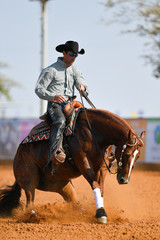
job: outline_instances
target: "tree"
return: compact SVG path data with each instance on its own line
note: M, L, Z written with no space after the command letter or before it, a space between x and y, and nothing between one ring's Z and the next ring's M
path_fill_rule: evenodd
M0 74L0 97L3 96L5 96L6 99L9 100L11 99L10 94L10 90L11 88L16 86L20 86L17 82L7 77L1 73ZM3 68L8 67L10 66L5 63L0 62L0 68Z
M148 54L143 55L147 63L151 64L153 68L153 74L156 78L160 78L160 0L131 0L133 1L125 0L107 0L104 4L106 8L109 12L108 11L108 16L110 19L110 21L107 20L107 24L120 23L127 27L123 32L128 33L135 33L142 37L146 37L147 41L145 45ZM128 28L130 24L129 29Z

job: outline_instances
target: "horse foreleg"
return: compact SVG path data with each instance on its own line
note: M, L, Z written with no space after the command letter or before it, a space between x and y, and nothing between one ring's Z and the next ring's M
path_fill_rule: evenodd
M106 168L105 164L103 164L97 174L97 181L100 187L100 191L99 188L97 188L94 190L93 190L95 198L97 210L96 215L97 218L99 218L99 221L103 223L106 223L107 221L107 215L104 209L104 183L107 171L106 172Z
M93 190L96 202L97 202L97 211L96 216L102 216L102 221L107 221L107 216L104 209L104 184L107 172L106 164L106 162L109 168L109 157L112 150L112 146L109 146L106 150L104 155L105 159L105 163L103 160L103 162L100 169L97 174L97 181L100 186L100 191L96 188L97 189ZM105 217L106 215L106 219Z
M78 202L76 193L73 185L71 181L68 181L68 183L64 185L63 183L61 184L60 184L58 193L61 194L61 195L64 199L65 201L70 202L74 202L74 203Z
M104 205L103 196L101 194L100 186L98 182L97 183L97 178L96 178L94 170L92 166L88 160L89 159L85 156L78 162L80 163L78 167L83 175L89 183L90 184L94 194L96 206L97 211L96 212L96 217L100 223L107 223L107 215L104 209Z
M107 169L105 164L104 161L100 169L97 174L97 182L98 182L100 186L101 192L102 197L104 197L104 184L107 173Z

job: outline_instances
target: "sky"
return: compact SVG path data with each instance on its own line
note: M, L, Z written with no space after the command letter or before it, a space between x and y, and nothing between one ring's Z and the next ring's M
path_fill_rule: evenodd
M80 49L84 48L86 53L77 57L75 64L80 70L87 82L89 89L89 97L96 107L96 108L108 110L117 114L124 118L139 117L151 118L160 116L159 98L160 80L155 79L152 75L152 70L150 66L144 64L144 60L140 57L145 51L143 39L133 34L120 34L121 27L118 24L109 26L100 20L106 16L107 12L102 4L102 0L50 0L47 4L47 49L48 55L47 60L47 66L56 61L61 54L55 51L55 47L69 40L78 41ZM38 118L40 114L40 100L34 91L35 86L41 70L41 8L40 1L20 0L0 0L0 27L1 31L0 44L0 62L5 62L9 64L9 68L0 69L0 72L11 78L21 84L21 88L15 88L11 90L12 101L8 102L2 98L0 100L0 118ZM77 99L80 100L78 91L76 93ZM90 106L84 100L86 108Z

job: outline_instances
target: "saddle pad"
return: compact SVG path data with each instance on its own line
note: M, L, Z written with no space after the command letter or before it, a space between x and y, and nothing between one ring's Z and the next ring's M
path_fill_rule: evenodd
M78 115L82 108L75 108L72 114L71 119L69 123L65 128L64 133L66 136L72 135L74 131L76 120Z
M30 133L21 143L22 144L30 143L47 140L49 139L51 131L49 130L51 129L48 129L44 131L40 131L39 133L31 135ZM77 117L79 113L82 108L78 108L74 109L74 110L72 114L71 119L69 123L65 128L64 133L67 136L69 136L73 134L74 130Z
M45 140L48 140L50 135L50 130L46 130L48 131L44 131L34 135L29 135L20 143L23 144L34 142Z

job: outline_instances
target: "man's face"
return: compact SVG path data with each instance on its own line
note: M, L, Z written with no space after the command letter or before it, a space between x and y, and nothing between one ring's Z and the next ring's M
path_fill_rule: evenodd
M68 66L72 65L75 60L75 59L77 56L77 54L73 53L75 52L69 51L67 52L63 51L63 57L64 55L63 60L66 64Z

